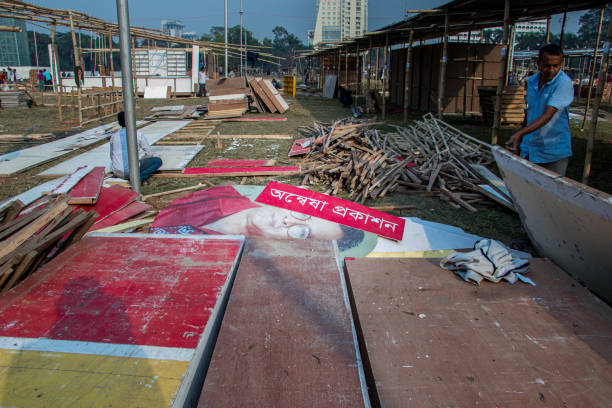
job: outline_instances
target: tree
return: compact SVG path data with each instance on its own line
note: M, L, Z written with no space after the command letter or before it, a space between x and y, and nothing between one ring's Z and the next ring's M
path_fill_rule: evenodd
M580 27L578 31L578 35L584 47L588 47L589 48L594 47L597 34L597 30L599 25L600 9L592 9L580 17L579 22ZM604 13L604 20L602 28L602 33L600 47L605 40L605 36L612 11L612 5L608 5Z

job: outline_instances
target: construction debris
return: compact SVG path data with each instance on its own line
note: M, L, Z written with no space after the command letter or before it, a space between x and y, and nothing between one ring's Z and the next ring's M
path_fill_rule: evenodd
M315 123L313 127L300 127L302 134L314 138L313 147L302 162L302 167L310 165L301 184L324 184L329 186L326 193L334 195L346 190L349 198L362 203L368 198L376 199L399 189L439 195L442 200L457 208L463 207L471 211L477 211L471 204L485 199L474 186L487 182L472 168L473 164L487 165L493 161L489 145L462 132L427 113L421 121L415 121L411 126L405 127L394 126L396 132L383 134L371 126L375 123L349 118L340 120L330 124Z
M207 86L209 93L208 113L205 118L216 118L239 117L248 111L249 106L247 96L249 90L243 77L237 77L235 78L225 78L213 81L209 80Z
M88 213L81 209L74 211L68 204L68 197L64 194L56 196L45 196L24 210L22 202L14 201L0 209L0 258L0 293L6 292L22 279L30 275L43 263L47 261L80 239L92 225L98 216L94 211Z
M30 107L31 102L29 98L27 98L25 91L0 91L0 106L3 108L26 108Z
M252 91L255 104L260 112L283 113L288 112L289 106L269 79L257 78L252 78L248 80Z

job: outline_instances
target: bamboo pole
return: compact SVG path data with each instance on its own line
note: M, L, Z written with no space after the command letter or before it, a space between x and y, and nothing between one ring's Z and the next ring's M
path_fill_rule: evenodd
M366 101L366 112L370 114L371 100L371 79L372 57L372 53L373 55L372 46L372 41L370 38L367 57L368 57L367 74L367 78Z
M74 64L75 80L77 87L77 104L78 108L77 117L79 126L82 126L83 121L82 102L81 86L79 65L80 63L78 56L78 50L74 28L72 14L70 10L69 15L71 34L73 46L74 56Z
M388 33L386 33L386 39L384 51L383 77L382 92L382 119L384 120L386 117L386 95L388 83L388 56L389 48Z
M449 18L446 12L444 22L444 32L442 54L439 76L439 84L437 106L437 114L438 118L442 119L443 107L443 103L445 82L446 78L447 55L448 43L448 28Z
M612 24L609 24L607 32L605 46L603 52L595 99L592 112L587 143L587 149L585 158L585 162L582 180L583 184L587 184L590 174L593 148L597 125L600 104L603 94L604 87L606 83L609 62L610 50L610 46L612 42ZM602 15L604 10L602 7Z
M108 33L110 52L110 69L111 81L111 85L114 90L115 87L114 71L113 54L113 43L112 34L110 30L109 29Z
M409 44L406 53L405 75L404 82L404 101L403 108L404 110L403 115L403 119L404 123L408 123L408 112L410 95L411 75L412 52L413 44L413 40L414 30L411 29L409 35Z
M492 131L491 144L496 145L498 142L499 131L501 122L501 118L502 96L504 85L506 81L506 75L508 51L507 42L508 44L508 29L510 22L510 0L505 0L503 35L500 66L500 73L497 86L495 103L494 120Z
M348 62L349 54L348 45L345 49L345 87L348 91L350 88L350 86L348 72L349 74L348 67Z
M509 36L509 46L506 61L505 84L503 85L508 86L509 76L509 72L512 72L512 59L514 43L515 26L513 23L510 27Z
M360 53L359 46L357 43L356 54L355 66L356 70L356 92L355 90L356 96L356 100L359 95L360 95L361 89L361 79L360 60L361 56ZM357 105L357 103L354 104Z
M559 44L560 48L563 48L563 44L565 28L567 16L567 6L565 11L564 11L562 24L561 29L560 38L560 42Z
M600 16L597 34L596 38L596 42L593 49L593 57L591 70L589 78L588 86L588 90L586 103L585 110L581 127L581 131L583 131L585 127L588 111L590 104L595 74L597 59L597 55L598 47L601 35L602 27L604 16L605 8L600 9ZM602 66L603 64L603 58L602 60Z
M582 87L584 76L584 74L586 67L588 59L588 56L584 55L583 54L582 59L583 59L579 76L579 87L578 98L578 102L580 102L581 96Z
M469 67L469 63L470 53L469 51L471 39L471 29L468 33L468 38L466 46L466 59L464 69L464 84L463 107L463 118L466 119L467 103L467 93L468 83Z
M545 45L550 43L550 32L551 16L548 16L546 25L545 40Z

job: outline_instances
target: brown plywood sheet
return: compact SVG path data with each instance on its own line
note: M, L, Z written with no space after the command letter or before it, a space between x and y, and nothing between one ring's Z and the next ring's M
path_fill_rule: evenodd
M206 378L199 404L200 408L209 407L355 407L364 405L350 319L344 300L341 279L330 242L309 240L299 241L280 241L248 238Z
M366 377L374 380L381 407L463 407L472 406L495 407L595 407L612 406L612 310L551 262L543 259L533 259L530 277L537 283L536 287L524 284L484 283L480 286L471 286L438 266L439 260L419 259L359 259L346 261L346 269L361 330L371 369L366 369Z

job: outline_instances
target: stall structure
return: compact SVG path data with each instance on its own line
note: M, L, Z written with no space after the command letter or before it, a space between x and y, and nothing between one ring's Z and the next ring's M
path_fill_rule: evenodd
M463 0L456 0L432 10L408 10L408 13L416 13L402 21L353 39L333 44L304 55L310 67L318 67L321 78L330 70L328 60L336 61L336 71L339 77L342 70L348 71L347 64L342 66L341 56L353 57L353 70L364 74L365 100L366 110L372 110L377 103L384 120L388 111L388 102L395 104L404 111L404 121L408 122L408 110L412 108L423 109L435 112L440 116L445 113L478 112L477 92L472 89L480 85L495 86L494 115L491 140L496 145L502 120L502 95L509 82L510 60L509 52L512 48L513 26L520 22L546 18L554 14L606 7L607 1L585 0L570 2L559 2L548 0L521 0L498 2ZM477 31L492 27L503 27L503 37L500 45L473 44L469 37L466 44L456 43L449 47L449 36L468 31ZM484 74L479 63L484 65Z

